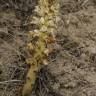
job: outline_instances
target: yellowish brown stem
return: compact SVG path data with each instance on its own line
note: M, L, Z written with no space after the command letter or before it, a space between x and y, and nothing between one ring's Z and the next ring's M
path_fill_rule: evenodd
M29 95L33 89L37 76L37 72L39 71L42 66L42 64L47 65L48 63L46 56L48 56L51 51L52 53L52 48L48 49L47 47L46 49L46 44L55 43L55 39L53 35L51 34L55 31L56 25L56 19L58 18L59 8L59 3L57 1L59 0L39 0L38 3L38 7L37 5L35 11L38 15L38 17L35 16L31 22L32 23L38 24L37 25L39 29L35 29L34 31L30 31L29 34L30 38L31 36L30 40L31 41L34 39L34 38L36 39L37 37L37 41L32 41L34 42L36 43L32 44L33 43L31 42L29 42L27 45L28 50L31 50L35 52L36 53L32 54L31 53L32 57L26 60L27 61L26 63L30 65L30 67L27 74L26 81L23 87L22 94L22 96L29 96Z

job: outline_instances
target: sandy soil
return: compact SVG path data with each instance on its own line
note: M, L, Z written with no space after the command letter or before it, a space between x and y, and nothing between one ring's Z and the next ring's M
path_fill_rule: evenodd
M96 0L61 0L60 3L61 6L60 13L61 20L58 24L57 32L56 33L57 45L59 46L59 50L51 54L49 58L50 62L50 64L41 69L38 75L34 90L30 96L96 96ZM29 16L33 14L34 7L36 4L35 0L0 0L0 96L21 96L21 92L22 86L23 85L28 68L26 64L25 63L25 58L27 57L27 53L25 49L27 38L26 34L27 34L29 27L31 28L33 26L28 26L24 25L24 24ZM15 81L9 81L11 80L17 80Z

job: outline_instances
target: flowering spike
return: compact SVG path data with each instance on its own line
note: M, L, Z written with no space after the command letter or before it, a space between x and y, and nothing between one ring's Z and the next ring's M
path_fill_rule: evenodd
M34 49L34 54L31 53L31 57L26 60L27 61L26 63L30 65L30 67L28 71L27 76L26 82L23 87L22 94L22 96L29 96L29 95L31 92L35 83L36 77L37 79L37 75L36 73L41 69L42 65L43 62L43 65L48 65L47 57L50 53L54 51L52 48L46 48L46 44L48 45L52 43L55 43L55 38L53 34L55 32L57 24L56 26L56 24L58 20L59 6L58 0L39 0L38 2L38 6L36 6L35 11L36 12L38 16L33 16L32 22L31 20L30 23L33 23L37 25L38 27L38 29L34 29L34 31L32 31L28 32L29 36L30 37L32 37L28 41L32 42L27 44L28 50L29 51ZM39 38L37 40L33 40L35 36Z

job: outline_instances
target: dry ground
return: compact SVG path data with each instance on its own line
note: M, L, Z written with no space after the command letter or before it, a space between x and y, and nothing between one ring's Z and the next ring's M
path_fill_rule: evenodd
M59 47L59 51L53 53L50 57L50 64L42 69L39 73L38 76L34 89L31 95L32 96L96 96L96 0L61 0L60 3L60 14L61 20L58 25L58 29L56 33L57 43ZM22 86L23 85L28 68L26 64L25 63L25 58L27 57L27 53L25 49L26 44L27 40L27 33L29 28L33 27L31 26L24 25L28 17L33 14L34 7L37 3L36 4L36 0L0 0L0 96L21 96L21 92Z

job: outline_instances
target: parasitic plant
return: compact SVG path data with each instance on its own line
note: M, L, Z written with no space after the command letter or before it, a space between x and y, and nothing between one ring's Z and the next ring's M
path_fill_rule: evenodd
M59 11L59 5L58 0L38 0L38 7L37 5L35 9L36 15L37 16L33 16L31 21L30 22L31 24L35 24L39 27L38 28L28 32L29 37L31 38L29 43L27 45L28 50L31 52L31 57L26 60L27 64L31 65L30 66L30 67L27 74L26 81L23 87L22 94L22 96L29 96L29 95L31 92L33 88L34 84L36 80L38 71L42 68L41 67L48 64L47 56L53 51L53 49L46 46L52 43L55 43L55 40L54 33L56 29L57 25L56 25L59 19L58 15Z

